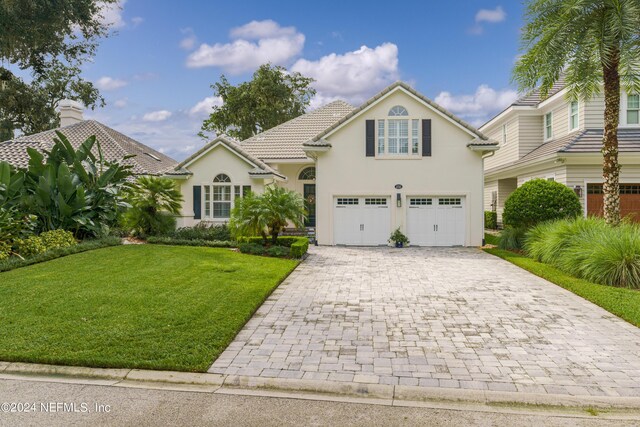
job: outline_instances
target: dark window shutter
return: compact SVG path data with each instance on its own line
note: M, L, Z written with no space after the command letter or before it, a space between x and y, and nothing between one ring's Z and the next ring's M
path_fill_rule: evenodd
M422 119L422 156L432 156L432 147L431 124L431 119Z
M366 120L366 157L375 157L375 120Z
M201 186L193 186L193 203L194 219L201 219Z

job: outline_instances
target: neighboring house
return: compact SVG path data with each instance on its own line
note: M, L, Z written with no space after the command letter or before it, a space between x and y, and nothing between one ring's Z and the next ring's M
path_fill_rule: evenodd
M569 101L564 81L560 79L543 101L537 90L521 98L480 128L482 132L500 143L500 150L485 160L485 210L497 211L500 223L506 198L519 186L530 179L539 178L557 181L573 189L580 199L586 215L603 215L602 174L602 156L601 152L604 121L604 99L601 94L588 101ZM640 98L638 94L622 93L621 100L619 139L619 158L621 165L621 215L635 215L640 211Z
M250 191L261 193L267 185L273 184L291 189L303 195L309 212L307 227L315 227L317 242L324 245L386 245L391 231L398 227L406 233L413 245L430 246L481 245L483 237L483 156L495 150L498 144L403 83L399 82L388 87L358 108L336 101L241 142L220 135L176 167L169 175L180 181L185 201L179 225L188 226L201 222L220 223L228 221L235 200Z
M26 149L30 147L40 151L51 149L57 136L55 132L59 131L65 135L73 147L77 149L88 137L95 135L105 160L112 161L120 161L123 157L132 155L134 156L122 162L133 167L132 172L137 175L162 175L165 171L174 169L177 162L169 157L139 142L96 121L90 120L83 120L81 105L73 101L62 101L60 108L60 117L61 127L31 135L24 135L9 141L0 142L0 160L4 160L16 167L23 168L28 167L29 157ZM97 148L92 150L97 157Z

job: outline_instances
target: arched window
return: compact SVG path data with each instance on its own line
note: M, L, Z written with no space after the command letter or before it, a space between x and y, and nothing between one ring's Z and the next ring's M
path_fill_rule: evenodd
M407 116L409 115L407 109L402 106L398 105L391 108L388 115L391 116Z
M307 167L300 172L298 180L315 180L316 176L316 171L315 167Z
M218 183L230 183L231 181L231 180L228 175L224 174L219 174L214 178L213 182Z
M419 155L419 138L420 134L419 123L419 119L410 117L406 108L397 104L389 110L388 116L393 118L383 119L377 120L377 155L381 156L388 155L415 156Z

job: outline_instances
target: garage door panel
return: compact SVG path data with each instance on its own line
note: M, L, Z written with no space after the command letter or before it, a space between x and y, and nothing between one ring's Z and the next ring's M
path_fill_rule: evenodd
M407 233L411 244L418 246L435 246L435 232L436 216L435 207L433 204L433 198L423 197L409 198L407 217Z
M388 197L350 197L336 197L334 204L334 243L340 245L362 245L366 246L385 245L390 234L390 213Z
M407 234L412 245L421 246L451 246L464 245L465 239L465 225L466 221L464 205L464 198L460 197L412 197L408 198L407 221Z
M640 222L640 184L626 184L620 184L620 213L622 218L629 218L633 221ZM603 188L602 184L587 184L587 195L586 199L587 205L587 214L602 217L604 213Z

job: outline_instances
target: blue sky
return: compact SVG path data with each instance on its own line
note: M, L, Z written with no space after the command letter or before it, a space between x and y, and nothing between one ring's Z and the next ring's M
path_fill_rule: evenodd
M429 0L396 3L363 1L211 1L128 0L120 2L120 8L104 10L105 19L112 25L115 34L102 41L93 62L85 64L84 76L99 86L109 105L86 113L86 117L98 120L179 160L196 150L205 142L196 135L209 109L221 101L214 98L210 86L224 73L233 84L247 80L260 63L270 61L314 78L318 94L311 107L340 98L357 105L395 80L404 80L424 94L474 124L479 125L510 103L517 95L509 77L518 51L522 11L520 2L461 0L448 2Z

